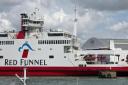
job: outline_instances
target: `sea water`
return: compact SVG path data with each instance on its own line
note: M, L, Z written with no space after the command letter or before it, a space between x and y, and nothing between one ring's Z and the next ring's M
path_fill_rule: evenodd
M27 81L27 85L128 85L128 78L125 77L113 79L106 79L102 78L101 80L101 78L93 77L29 77L29 79ZM0 85L23 85L23 84L18 78L14 77L0 77Z

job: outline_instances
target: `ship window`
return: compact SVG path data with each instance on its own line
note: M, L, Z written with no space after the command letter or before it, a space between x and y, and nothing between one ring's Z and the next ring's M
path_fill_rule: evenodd
M118 62L115 62L115 64L118 64Z
M52 40L49 40L49 44L52 44Z
M67 39L67 44L69 44L69 41Z
M45 40L45 44L47 44L47 40Z
M49 40L47 40L47 44L49 44Z
M54 39L53 44L56 44Z
M8 44L12 44L12 40L11 42L10 40Z
M1 45L3 45L3 41L1 41Z
M64 40L62 42L64 45Z
M73 36L69 34L64 34L65 37L71 38Z
M9 41L6 41L6 44L9 44Z
M49 40L49 44L52 44L51 40Z
M79 67L83 67L83 64L79 64Z
M71 43L69 39L69 45Z
M3 56L0 56L0 58L3 58Z
M48 33L48 36L63 36L63 33Z
M51 40L49 40L49 44L51 44Z
M8 44L6 45L11 44L12 44L11 41L5 41L4 44Z
M40 41L38 41L38 44L40 44Z
M38 44L66 44L70 43L70 40L40 40L39 39ZM8 43L12 43L13 44L15 42L5 42ZM3 43L1 42L0 42L1 45Z
M47 39L47 44L49 44L49 41Z
M67 40L67 44L70 44L70 40Z
M64 44L64 40L62 40L62 44Z
M61 44L63 44L63 40L61 40Z
M1 45L3 45L3 41L1 41Z
M60 44L60 40L58 40L58 44Z
M49 44L48 43L47 39L45 44Z
M40 40L39 39L38 44L43 44L43 42L44 41Z
M3 41L4 46L5 44L5 42L7 41Z
M56 39L55 44L57 44L57 40Z
M68 40L66 40L66 44L68 44Z
M60 44L62 44L62 40L60 40Z
M53 40L51 40L51 44L54 44Z
M4 41L2 41L2 45L4 45Z
M49 58L54 58L54 56L52 55L50 55Z
M70 49L72 47L68 46L64 46L64 53L70 53L71 52Z
M53 44L53 40L51 40L51 44Z
M44 44L46 44L46 40L45 39Z
M41 40L38 40L38 44L41 44Z
M42 40L40 40L40 44L42 44Z
M59 44L59 40L58 39L57 44Z
M44 44L44 40L43 39L42 44Z
M66 45L66 40L64 42Z
M14 45L14 41L0 41L0 45Z
M8 37L8 34L0 34L0 37Z
M63 44L63 40L61 40L61 44Z

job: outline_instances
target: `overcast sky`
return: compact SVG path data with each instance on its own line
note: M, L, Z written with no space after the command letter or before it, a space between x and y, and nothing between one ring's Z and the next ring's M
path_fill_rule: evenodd
M128 0L77 0L78 20L78 26L77 24L78 32L78 38L79 36L83 43L83 41L91 37L106 38L128 38ZM60 28L67 30L71 32L73 31L73 27L74 9L74 0L0 0L0 31L10 30L14 29L19 30L20 28L20 13L25 12L29 13L33 11L34 11L35 8L39 8L41 13L45 20L45 29L48 28L53 28L51 29Z

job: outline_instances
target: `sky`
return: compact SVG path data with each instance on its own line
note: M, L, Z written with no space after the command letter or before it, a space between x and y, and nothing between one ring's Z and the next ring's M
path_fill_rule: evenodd
M106 38L127 39L128 37L128 0L76 0L77 14L78 21L77 26L77 35L80 39L82 43L86 41L88 39L92 37L102 38ZM20 30L20 14L23 13L32 13L36 7L40 9L40 13L44 18L44 23L45 21L44 28L45 29L50 29L48 28L55 29L57 28L62 29L68 31L72 33L73 32L74 22L74 14L75 0L0 0L0 31L2 32L8 30Z

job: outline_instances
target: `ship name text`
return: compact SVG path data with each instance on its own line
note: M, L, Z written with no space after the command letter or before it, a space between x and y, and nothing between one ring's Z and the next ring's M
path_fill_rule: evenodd
M41 60L35 59L37 60L27 59L22 59L18 60L12 59L5 59L5 64L3 65L10 66L14 66L18 65L23 66L35 66L36 65L43 66L47 65L46 60L40 59Z

